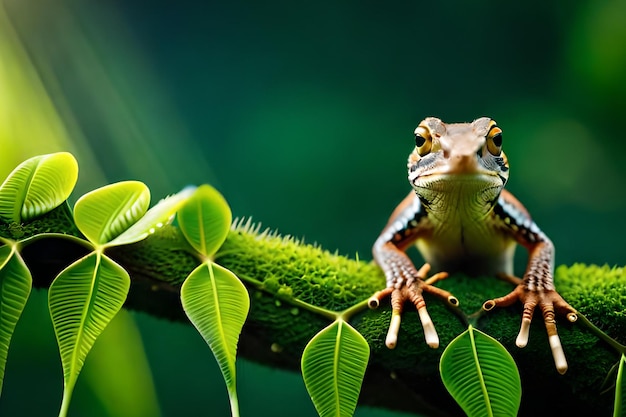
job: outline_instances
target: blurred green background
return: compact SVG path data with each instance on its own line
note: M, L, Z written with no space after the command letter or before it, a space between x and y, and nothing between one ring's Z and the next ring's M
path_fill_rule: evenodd
M117 180L138 179L150 186L155 201L190 184L211 183L223 192L236 216L251 216L263 224L347 255L370 259L370 247L393 208L410 189L406 180L406 158L413 145L412 130L424 116L437 116L446 121L470 121L483 115L495 118L503 129L512 173L508 188L521 200L557 246L557 264L579 262L624 265L626 140L619 127L626 115L626 3L622 0L575 0L508 2L489 0L434 2L329 0L307 1L194 1L0 0L0 178L28 156L62 150L73 152L82 168L73 200L86 191ZM123 312L109 327L88 358L69 413L74 416L228 416L228 400L217 366L200 336L188 326L164 322L140 314ZM10 349L0 408L1 416L56 416L61 399L62 374L43 292L33 292ZM300 376L240 361L238 375L243 416L315 416ZM359 408L357 417L399 415L382 410Z

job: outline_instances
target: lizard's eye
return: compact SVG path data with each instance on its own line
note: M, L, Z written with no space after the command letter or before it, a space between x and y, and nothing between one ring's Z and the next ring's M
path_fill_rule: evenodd
M501 150L502 144L502 130L494 124L489 131L486 138L487 148L490 153L495 156L499 156L503 150Z
M415 131L415 136L416 150L420 156L424 156L428 154L431 150L432 146L432 138L430 134L429 130L422 126L418 126L418 127Z

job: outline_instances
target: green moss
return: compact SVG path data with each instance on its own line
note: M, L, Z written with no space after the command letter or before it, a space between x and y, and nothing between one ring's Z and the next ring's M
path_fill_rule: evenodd
M591 321L622 344L626 343L626 269L621 267L600 266L579 264L575 264L569 267L563 266L558 267L555 274L555 281L562 295L583 314Z
M14 222L6 223L0 220L0 237L11 239L16 241L25 239L43 233L58 233L67 234L75 236L81 236L73 221L71 210L67 201L56 208L27 223L16 223Z
M242 278L249 278L263 283L263 289L284 299L293 298L334 311L341 311L371 296L374 291L382 289L385 285L385 279L380 269L371 263L352 260L340 255L331 253L317 246L304 244L293 238L280 236L270 233L258 233L254 226L249 224L235 226L224 244L215 257L216 262L230 269Z
M165 284L175 288L180 287L189 273L200 264L199 258L195 255L193 250L185 240L179 229L170 225L166 225L148 238L131 245L110 247L106 253L119 262L135 277L152 280L154 284Z
M273 350L281 355L283 363L287 363L288 368L299 369L299 359L306 344L317 332L329 324L328 319L299 308L298 313L294 314L292 306L273 295L263 291L251 290L251 308L246 325L246 333L255 337L260 349L264 349L268 352Z
M237 223L215 257L215 261L245 280L257 282L257 286L251 286L251 311L246 326L246 331L256 332L265 342L265 348L280 346L282 354L291 356L298 362L303 349L313 335L329 324L329 320L303 308L293 306L289 301L295 299L329 310L339 312L369 297L375 291L384 287L385 279L379 268L369 262L357 261L327 251L317 246L304 244L293 238L279 236L270 232L260 233L253 225Z

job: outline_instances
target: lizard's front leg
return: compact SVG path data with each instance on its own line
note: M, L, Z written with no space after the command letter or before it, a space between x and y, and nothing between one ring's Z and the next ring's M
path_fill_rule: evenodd
M433 323L427 311L423 295L425 291L445 300L451 305L458 305L458 300L448 292L433 286L434 282L447 276L447 273L441 272L426 280L430 267L427 263L418 270L404 251L417 239L424 230L425 214L419 200L414 193L410 193L394 212L385 228L375 243L373 249L374 258L385 274L386 280L386 288L377 292L370 298L369 303L370 308L377 308L383 298L391 296L392 316L386 339L386 344L390 349L396 346L402 313L405 302L410 301L417 309L424 331L425 338L428 345L434 348L439 347L439 339Z
M538 305L543 317L556 368L559 373L564 374L568 367L556 326L556 315L565 316L571 322L577 321L577 312L556 292L553 281L554 247L550 239L528 218L521 218L519 213L512 214L513 207L503 203L504 210L500 210L500 216L509 216L506 224L515 232L515 236L519 243L528 248L529 252L528 266L522 280L518 280L516 288L507 295L496 299L486 301L483 305L484 310L489 311L496 307L504 307L512 304L519 300L523 305L521 328L515 343L519 347L525 347L528 343L530 324L535 310Z

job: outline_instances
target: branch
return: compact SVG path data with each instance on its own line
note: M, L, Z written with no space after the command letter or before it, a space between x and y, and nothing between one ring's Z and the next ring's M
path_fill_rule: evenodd
M240 355L266 365L298 371L302 350L312 336L329 323L323 315L300 307L303 302L327 310L341 311L365 299L385 286L385 279L379 268L371 262L350 259L288 237L261 231L250 223L235 222L225 243L215 256L215 261L234 272L247 285L251 300L251 309L239 345ZM587 327L559 320L559 332L570 366L566 376L560 376L554 368L545 331L540 319L532 325L530 344L524 349L516 348L514 342L519 328L520 307L516 306L483 315L475 320L478 327L504 344L514 357L520 370L523 386L522 415L545 415L549 413L610 415L614 393L603 382L619 357L608 344L598 339ZM442 349L433 350L426 346L417 313L405 311L397 349L392 351L385 347L384 340L391 313L388 305L383 305L377 310L362 311L350 321L368 341L371 349L370 364L361 396L361 403L411 412L425 412L434 415L463 415L443 387L439 377L438 364ZM180 304L179 290L184 279L200 262L175 226L167 226L139 243L107 249L107 253L131 274L132 284L126 307L171 320L189 323ZM626 273L622 268L575 265L557 268L555 279L561 294L581 313L614 338L626 336L626 315L624 308ZM35 287L48 287L58 272L74 260L86 254L86 249L72 241L49 233L78 235L65 204L26 225L12 224L0 225L0 236L17 239L42 233L47 234L23 246L22 254L33 275ZM455 275L438 284L459 298L463 314L455 314L437 300L426 296L430 314L435 324L444 347L467 327L464 318L478 311L484 301L508 293L509 284L490 277L472 278Z

